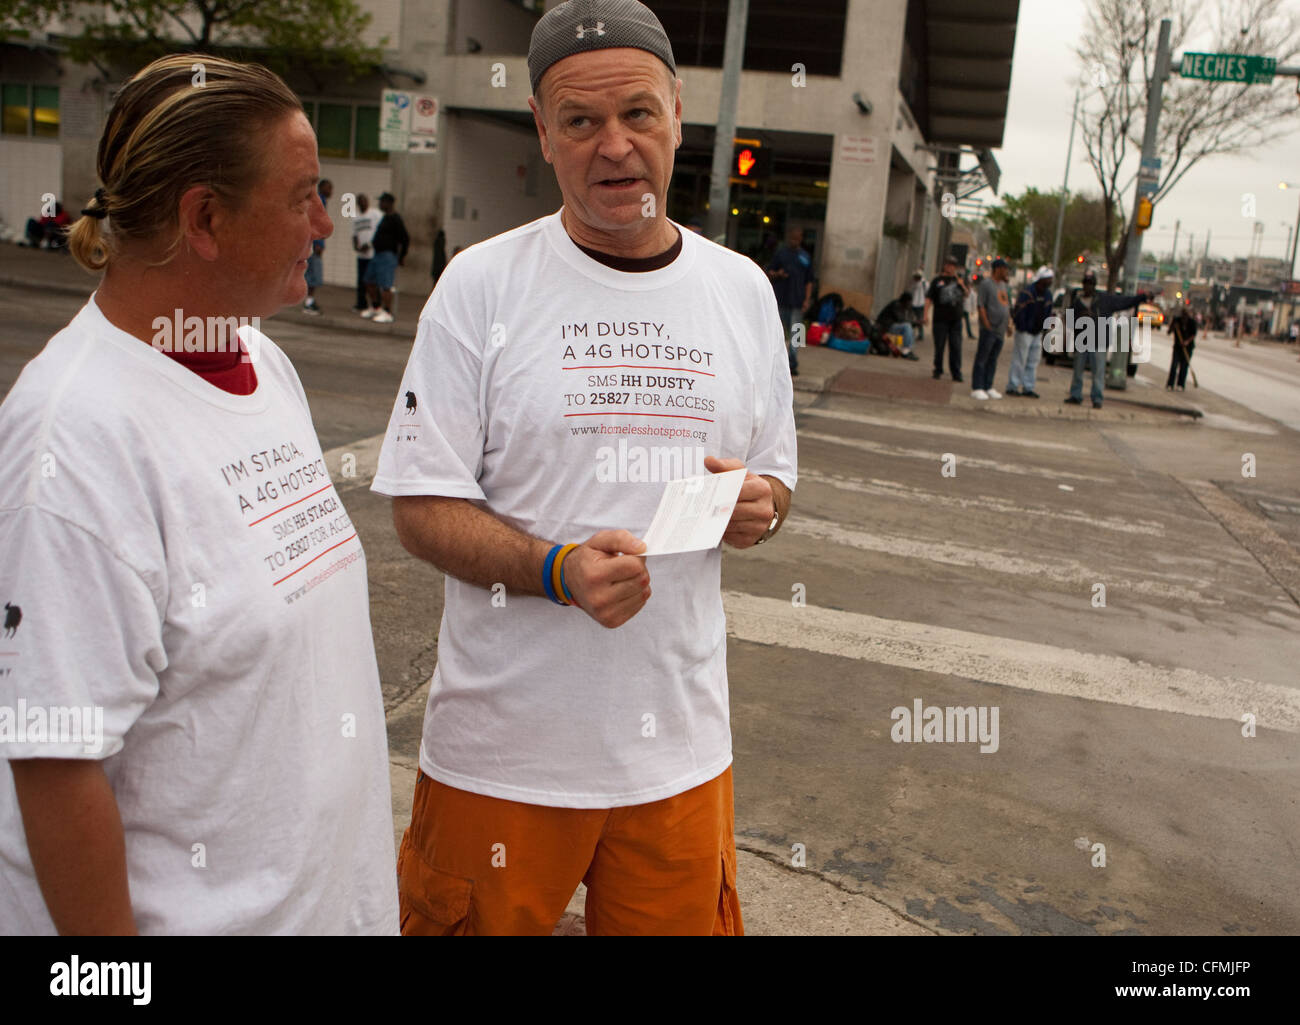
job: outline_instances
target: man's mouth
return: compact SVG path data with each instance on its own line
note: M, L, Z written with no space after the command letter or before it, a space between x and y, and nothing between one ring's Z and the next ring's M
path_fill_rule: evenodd
M609 178L598 181L597 184L602 186L614 188L623 188L632 186L642 179L635 177L625 177L621 178Z

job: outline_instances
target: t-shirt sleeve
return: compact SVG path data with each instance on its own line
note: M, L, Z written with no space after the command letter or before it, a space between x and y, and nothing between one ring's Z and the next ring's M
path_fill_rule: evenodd
M774 297L769 294L758 306L762 311L761 350L767 358L759 363L763 371L754 375L761 394L755 396L754 407L756 411L749 449L744 462L749 473L777 477L793 492L797 481L797 450L793 406L793 388L784 332L777 311Z
M480 404L481 360L477 353L460 340L428 311L420 319L416 338L395 403L381 451L372 490L390 496L428 495L486 500L478 481L482 471L485 435Z
M4 630L0 634L0 758L13 759L36 757L100 760L121 751L125 735L159 694L158 674L166 667L160 608L143 578L92 534L54 514L33 506L0 512L0 593L5 597Z

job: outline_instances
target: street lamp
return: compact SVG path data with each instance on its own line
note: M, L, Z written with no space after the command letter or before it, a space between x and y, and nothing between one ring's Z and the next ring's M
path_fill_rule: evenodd
M1287 281L1294 279L1294 267L1296 256L1296 245L1300 238L1300 207L1298 207L1296 229L1291 233L1289 258L1287 266ZM1277 187L1281 190L1291 189L1300 189L1300 185L1291 182L1280 181Z

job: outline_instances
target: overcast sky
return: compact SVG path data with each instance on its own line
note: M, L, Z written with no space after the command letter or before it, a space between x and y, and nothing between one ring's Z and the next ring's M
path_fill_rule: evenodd
M1202 253L1207 231L1211 232L1211 253L1220 257L1247 256L1251 250L1253 221L1242 216L1242 193L1256 193L1256 218L1264 223L1260 255L1283 257L1290 225L1294 231L1300 202L1300 190L1278 190L1279 179L1300 183L1300 98L1296 99L1294 126L1258 154L1207 157L1191 170L1157 208L1152 227L1144 236L1144 252L1167 251L1173 240L1175 220L1181 220L1178 247L1185 257L1189 234L1194 233L1197 253ZM1059 188L1062 182L1075 86L1081 64L1074 51L1084 24L1085 0L1021 0L1015 47L1007 124L1002 149L994 151L1002 171L999 196L1019 193L1026 187ZM1069 177L1070 192L1086 190L1099 195L1099 184L1083 153L1080 133L1076 132ZM1191 40L1188 50L1212 50L1207 40ZM988 203L997 201L986 189L979 197ZM1132 203L1131 187L1125 198L1126 207ZM1203 5L1208 18L1211 4Z

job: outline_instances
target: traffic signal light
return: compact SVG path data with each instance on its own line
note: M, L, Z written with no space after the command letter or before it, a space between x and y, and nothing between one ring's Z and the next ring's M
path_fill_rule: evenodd
M1084 263L1084 258L1082 254L1077 256L1076 261L1077 263L1082 264Z
M1144 196L1139 199L1137 214L1136 227L1139 232L1143 231L1149 228L1152 222L1153 209L1153 205L1149 198Z
M731 177L743 180L755 180L768 178L771 173L771 153L758 145L747 144L736 144L733 151L733 159L731 167Z

